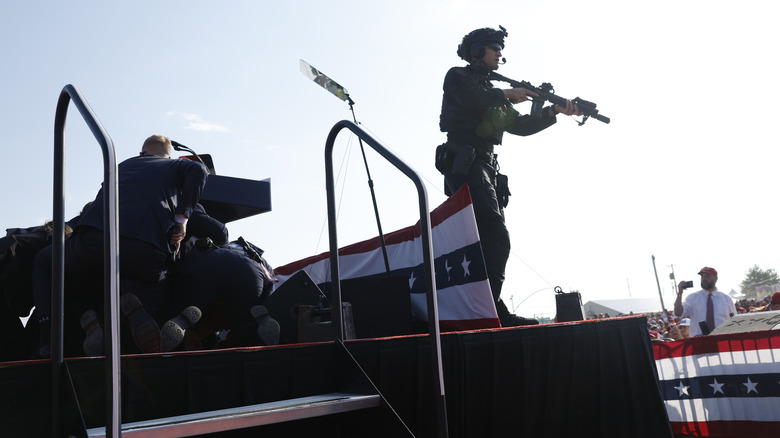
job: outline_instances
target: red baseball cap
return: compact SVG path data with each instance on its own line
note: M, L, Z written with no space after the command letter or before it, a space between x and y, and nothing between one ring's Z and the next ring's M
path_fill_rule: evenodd
M716 276L718 275L717 271L713 268L709 267L703 267L698 273L698 275L701 275L703 273L711 274Z
M771 303L778 304L780 304L780 291L778 291L774 293L771 300Z

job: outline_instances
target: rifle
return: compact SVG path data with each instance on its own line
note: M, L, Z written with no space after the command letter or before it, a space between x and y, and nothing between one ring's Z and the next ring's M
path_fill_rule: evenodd
M509 83L514 88L522 88L537 93L538 97L529 96L532 103L531 115L535 117L541 117L541 113L545 100L565 107L567 99L554 94L553 86L549 83L544 83L538 88L525 81L517 81L506 77L494 72L491 72L488 79L501 81ZM582 112L584 117L582 121L577 123L581 126L591 117L604 123L610 123L610 118L599 114L595 103L577 97L571 101L577 105L578 109Z

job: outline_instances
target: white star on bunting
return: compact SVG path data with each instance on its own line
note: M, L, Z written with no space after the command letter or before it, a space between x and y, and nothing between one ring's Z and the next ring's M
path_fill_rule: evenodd
M721 394L725 394L724 393L722 389L723 383L719 383L718 384L717 379L713 379L714 384L709 384L713 389L713 394L720 392Z
M758 392L756 388L757 384L757 382L752 382L748 376L746 383L742 383L747 387L748 391L747 392L748 394L752 391L757 393L758 395Z
M464 270L464 278L470 275L469 266L471 262L467 260L465 254L464 255L463 261L461 264Z
M689 395L688 390L689 386L684 386L681 381L678 387L673 387L679 391L679 396L681 397L683 394L688 395Z

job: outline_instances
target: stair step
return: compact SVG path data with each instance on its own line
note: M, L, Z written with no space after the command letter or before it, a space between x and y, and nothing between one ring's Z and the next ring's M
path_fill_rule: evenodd
M368 395L343 393L324 394L240 407L123 424L121 434L126 437L135 437L152 436L156 438L168 438L190 436L244 428L334 414L380 406L380 396L375 394ZM106 427L86 430L89 437L106 437Z

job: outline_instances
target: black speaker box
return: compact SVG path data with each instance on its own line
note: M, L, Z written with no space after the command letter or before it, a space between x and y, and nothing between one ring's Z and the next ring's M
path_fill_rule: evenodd
M360 338L373 338L413 334L412 323L410 293L408 277L378 277L376 278L362 278L345 280L341 280L342 301L349 302L352 306L353 318L356 336Z
M572 292L568 293L558 292L556 294L557 322L562 322L579 321L584 320L581 296L579 292Z
M342 301L351 304L356 338L373 338L413 334L410 292L407 278L401 277L390 278L384 277L341 280ZM270 314L280 325L280 344L296 343L298 339L298 309L301 305L316 306L322 296L330 297L330 283L323 284L322 291L305 271L300 271L292 276L268 297L264 303ZM329 307L329 299L325 299L324 304Z

